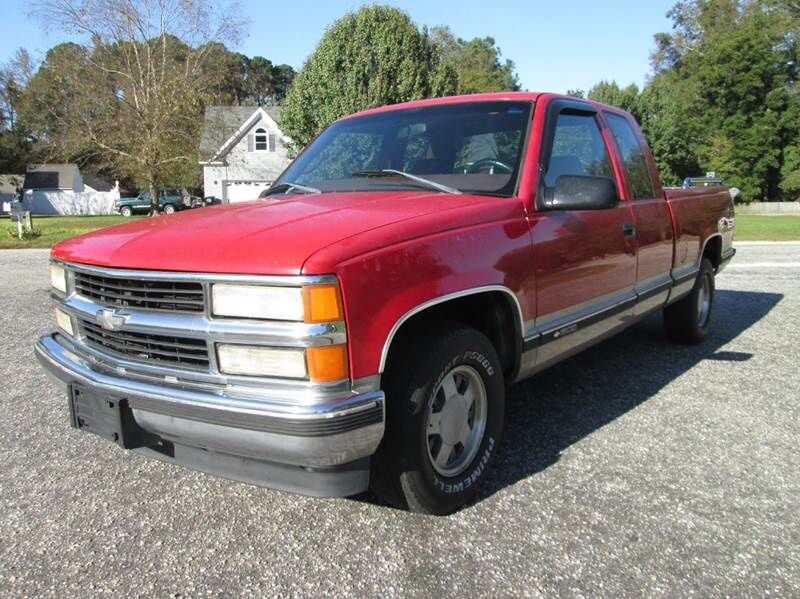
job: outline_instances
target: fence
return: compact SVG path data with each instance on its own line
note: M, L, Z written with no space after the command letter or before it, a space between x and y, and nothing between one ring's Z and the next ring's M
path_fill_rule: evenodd
M800 214L800 202L755 202L748 204L736 205L736 214L766 215Z
M87 191L80 192L68 191L50 191L30 190L25 193L23 199L24 210L29 210L32 214L47 215L98 215L115 213L114 204L120 197L118 188L109 192Z

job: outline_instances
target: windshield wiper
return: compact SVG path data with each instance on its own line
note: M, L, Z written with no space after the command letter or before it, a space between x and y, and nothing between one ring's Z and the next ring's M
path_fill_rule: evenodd
M313 193L318 194L323 192L320 189L291 182L282 182L266 190L261 197L266 197L273 194L282 192L287 195L292 189L306 193Z
M366 170L353 172L350 176L357 177L380 177L401 176L442 192L453 194L462 194L461 190L409 173L403 171L392 169L381 169L377 170Z

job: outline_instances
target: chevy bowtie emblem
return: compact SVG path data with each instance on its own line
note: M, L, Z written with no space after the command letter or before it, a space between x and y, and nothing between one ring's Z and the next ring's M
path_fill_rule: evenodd
M125 323L127 321L128 315L121 314L112 309L101 309L96 314L96 321L103 329L111 331L118 331Z

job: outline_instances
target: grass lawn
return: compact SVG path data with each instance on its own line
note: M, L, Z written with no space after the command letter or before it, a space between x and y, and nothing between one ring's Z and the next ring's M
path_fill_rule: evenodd
M104 227L129 221L138 217L125 218L117 215L103 216L39 216L33 215L33 228L41 232L41 236L26 240L19 240L16 236L16 225L10 221L9 217L3 216L0 222L0 249L23 248L49 248L59 241ZM14 230L14 237L8 232Z
M736 228L734 241L759 241L763 240L778 241L800 240L800 215L782 215L778 216L746 215L736 215Z
M116 215L109 216L33 216L34 228L42 232L40 236L29 240L19 240L8 233L14 226L8 217L0 218L0 249L21 248L48 248L62 240L97 229L143 217L133 217L129 219ZM781 241L792 240L800 240L800 215L763 216L759 215L737 215L736 220L736 230L735 239L740 241L767 240Z

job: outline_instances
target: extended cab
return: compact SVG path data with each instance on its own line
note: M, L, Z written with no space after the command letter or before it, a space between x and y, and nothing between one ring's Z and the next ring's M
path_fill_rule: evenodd
M371 487L388 502L422 512L448 513L473 497L498 452L503 425L506 388L623 329L655 311L663 311L667 336L682 343L700 343L713 321L715 276L733 256L734 203L724 186L663 190L652 157L634 118L617 108L553 94L501 93L420 101L370 110L341 119L322 132L285 171L262 200L121 225L59 243L51 253L51 274L58 329L35 345L40 361L67 390L73 425L137 452L222 476L311 495L352 495Z

